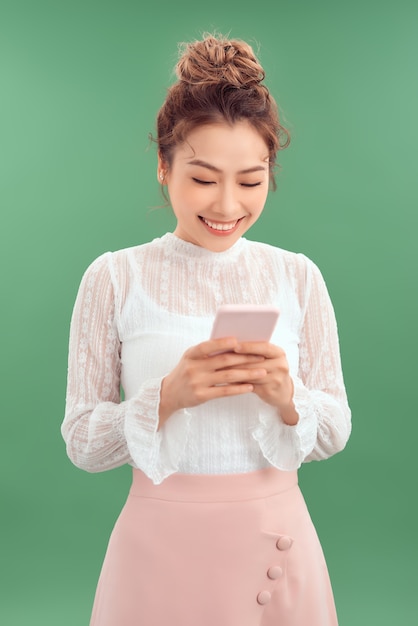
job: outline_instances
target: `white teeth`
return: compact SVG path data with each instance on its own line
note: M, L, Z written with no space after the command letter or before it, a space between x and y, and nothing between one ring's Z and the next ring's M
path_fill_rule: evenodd
M210 227L216 230L222 231L226 231L231 230L235 227L238 221L237 219L234 223L225 224L212 222L204 218L201 219Z

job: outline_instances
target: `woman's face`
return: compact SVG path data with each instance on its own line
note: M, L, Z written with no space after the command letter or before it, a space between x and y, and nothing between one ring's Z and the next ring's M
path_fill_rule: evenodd
M231 125L223 123L202 126L192 131L185 142L176 148L171 167L166 169L165 164L159 160L158 173L164 173L172 208L177 219L177 224L174 234L187 241L215 252L220 252L229 248L256 222L264 207L267 198L269 185L269 154L267 145L259 133L246 122L242 121Z

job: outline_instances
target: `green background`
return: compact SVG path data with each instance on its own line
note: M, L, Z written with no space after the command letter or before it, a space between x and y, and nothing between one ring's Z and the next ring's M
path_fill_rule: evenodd
M174 227L169 209L154 209L162 202L156 179L156 148L147 140L177 59L177 43L216 29L260 45L259 55L292 137L291 147L282 154L278 189L269 199L263 217L247 236L307 254L322 268L337 314L346 384L353 413L353 435L345 451L328 461L304 466L300 473L302 486L325 550L333 582L341 626L404 626L418 623L417 582L416 442L417 438L416 381L417 260L418 4L415 0L381 1L280 0L258 3L235 0L200 3L188 1L0 0L0 16L1 354L1 443L0 622L8 626L87 626L97 578L111 528L126 497L130 476L129 467L93 476L74 468L67 458L59 430L64 410L68 330L72 307L81 276L88 264L102 252L141 243Z

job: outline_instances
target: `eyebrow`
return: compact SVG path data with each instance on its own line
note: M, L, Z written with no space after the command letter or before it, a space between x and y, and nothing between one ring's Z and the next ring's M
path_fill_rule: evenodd
M221 173L221 171L213 165L202 160L198 159L194 159L190 161L189 160L188 165L195 165L203 167L217 173ZM253 167L238 171L238 174L245 174L258 171L266 171L266 166L258 165Z

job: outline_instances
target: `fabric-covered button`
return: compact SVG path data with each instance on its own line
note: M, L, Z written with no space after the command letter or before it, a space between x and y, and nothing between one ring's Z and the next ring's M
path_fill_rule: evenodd
M284 551L289 549L293 543L291 538L287 536L282 536L277 540L276 545L278 550Z
M266 590L264 590L260 592L257 597L257 601L260 605L264 605L270 602L271 596L270 592Z
M281 577L283 573L282 567L278 566L273 566L271 567L270 567L267 573L268 577L273 580L275 580Z

